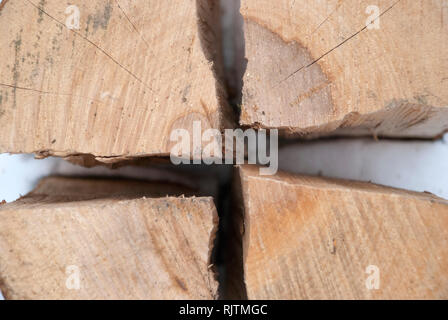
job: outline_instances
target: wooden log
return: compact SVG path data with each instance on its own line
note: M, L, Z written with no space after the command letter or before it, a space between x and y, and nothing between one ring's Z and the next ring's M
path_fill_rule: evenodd
M186 1L130 0L71 1L69 8L67 3L56 0L26 0L12 1L4 0L1 5L0 18L0 116L0 152L23 153L35 153L39 156L67 156L90 155L101 161L110 163L129 158L155 155L168 156L171 149L170 134L175 129L192 130L194 121L200 121L202 130L230 128L234 127L231 108L226 104L226 94L223 86L218 3L213 0ZM79 16L79 30L74 21Z
M186 197L192 192L176 185L118 180L95 180L55 177L42 180L33 192L13 203L0 205L0 288L6 299L213 299L217 297L217 283L211 260L211 254L217 227L217 215L212 197Z
M246 55L248 62L244 78L241 118L241 125L280 129L285 136L367 135L394 137L408 137L431 138L436 137L448 129L448 57L448 5L443 1L407 0L345 0L316 1L298 0L241 0L241 10L244 20Z
M244 211L243 239L244 275L248 299L448 299L448 202L430 194L405 191L366 183L309 177L283 173L271 177L259 176L257 168L244 166L239 168Z

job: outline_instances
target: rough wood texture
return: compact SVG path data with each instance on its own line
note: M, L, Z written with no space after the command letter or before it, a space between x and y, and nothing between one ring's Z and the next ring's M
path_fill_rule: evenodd
M272 177L259 177L258 168L242 167L239 171L244 201L245 218L243 243L245 280L248 299L439 299L448 299L448 202L429 194L409 192L370 184L300 176L282 173ZM365 269L371 265L377 266L379 270L379 290L368 290L366 284L369 276Z
M168 185L125 181L58 178L47 178L41 182L35 191L13 203L0 205L0 287L6 299L214 299L217 295L217 283L210 260L218 219L212 198L185 198L179 194L190 192L184 188ZM80 290L69 290L66 286L67 276L66 268L73 265L80 268Z
M244 79L241 124L269 128L281 128L284 135L304 135L312 137L322 135L368 135L398 137L435 137L448 129L448 24L446 12L448 5L445 1L407 0L341 0L319 1L295 0L241 0L241 10L245 23L246 56L248 63ZM379 17L379 29L369 29L365 26L369 16ZM366 13L366 9L373 4L379 6L379 14Z
M233 126L223 87L220 50L219 3L213 0L182 1L130 0L71 1L69 5L76 5L80 12L80 30L68 29L65 21L71 16L64 12L69 4L56 0L3 0L0 13L0 117L0 152L36 153L40 156L67 156L83 154L93 155L98 161L113 162L125 158L169 154L171 146L169 139L171 131L178 128L191 130L193 121L201 121L203 131L209 128L224 129Z

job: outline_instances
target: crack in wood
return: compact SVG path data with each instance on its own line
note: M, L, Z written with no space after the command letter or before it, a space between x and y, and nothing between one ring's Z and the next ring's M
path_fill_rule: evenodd
M92 45L105 55L117 65L122 69L128 73L130 75L136 80L143 85L152 92L153 92L152 88L151 88L146 84L131 71L124 66L104 50L92 41L78 32L72 29L67 28L67 26L63 23L58 20L44 10L40 8L31 1L30 0L26 0L26 1L38 10L59 24L63 26Z
M368 28L368 24L361 29L340 43L320 56L320 57L316 59L309 64L301 67L292 73L287 77L279 82L277 85L278 85L288 80L302 70L310 67L325 57L338 48L342 46ZM371 21L371 24L378 20L381 17L388 12L400 2L402 0L398 0L383 12L377 17Z

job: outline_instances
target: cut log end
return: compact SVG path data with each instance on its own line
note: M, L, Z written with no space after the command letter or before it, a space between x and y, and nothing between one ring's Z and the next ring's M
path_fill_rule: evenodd
M170 134L177 129L191 130L195 121L201 122L202 130L234 128L234 112L227 102L222 65L219 17L219 6L216 1L205 0L191 1L141 1L134 4L127 0L105 0L89 2L79 0L71 2L71 15L67 12L67 4L54 0L42 1L3 1L0 19L1 35L0 40L0 152L21 153L36 153L39 157L56 156L64 157L77 156L93 157L100 162L116 162L132 158L170 155L171 147ZM79 25L71 25L79 16Z
M310 177L281 173L273 177L259 177L257 168L244 166L239 169L243 199L244 217L243 239L244 277L248 299L446 299L448 295L448 202L428 194L404 191L365 183Z
M189 190L175 189L170 185L152 184L142 182L56 178L49 178L42 181L34 191L16 202L0 206L0 287L6 299L216 299L218 286L211 258L218 221L217 213L212 198L188 198L178 195Z
M443 56L448 49L448 34L445 27L440 25L440 14L443 10L442 2L415 1L411 3L391 1L386 1L378 7L380 27L372 30L366 26L367 15L365 10L372 4L367 1L329 1L325 4L315 2L286 0L275 1L263 0L241 0L241 10L245 23L244 27L247 64L244 82L240 124L245 125L280 130L283 135L289 137L305 137L366 135L407 138L436 138L448 129L448 93L446 81L448 74L448 60ZM405 28L411 24L416 28Z

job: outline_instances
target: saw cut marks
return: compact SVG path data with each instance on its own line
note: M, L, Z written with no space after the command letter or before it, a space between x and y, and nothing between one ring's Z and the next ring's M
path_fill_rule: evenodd
M200 121L202 130L231 128L233 124L232 112L227 103L222 81L222 63L220 44L219 3L211 0L188 1L128 0L72 1L68 4L57 0L18 0L3 2L0 14L0 105L0 152L23 153L35 153L39 156L67 156L88 155L107 162L119 161L128 158L148 156L168 156L171 150L170 133L176 129L192 130L194 121ZM79 16L79 29L75 22Z
M282 134L289 137L300 136L312 137L332 135L368 135L394 137L434 138L448 129L448 35L448 22L440 18L445 8L443 1L405 0L359 1L353 0L309 1L303 0L241 0L241 11L244 21L246 57L248 61L244 79L241 118L241 125L277 129L281 129Z
M122 180L94 180L56 177L44 179L33 192L15 202L0 205L0 288L6 299L216 299L218 286L211 259L218 219L213 199L208 197L186 197L192 192L187 189L173 185Z
M248 299L447 299L448 292L448 202L429 194L411 192L358 182L336 180L280 173L272 177L259 176L257 167L244 166L239 168L244 212L243 238L244 276Z

